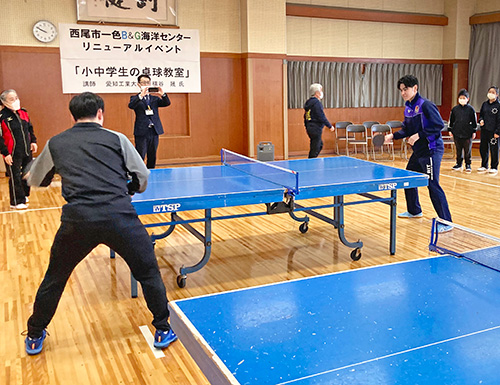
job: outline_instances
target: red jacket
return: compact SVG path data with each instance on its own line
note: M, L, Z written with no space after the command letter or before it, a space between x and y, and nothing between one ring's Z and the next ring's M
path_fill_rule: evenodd
M27 156L31 154L31 143L36 143L36 138L34 134L33 127L31 123L27 112L23 109L18 110L16 113L7 108L0 111L0 127L1 131L0 140L0 152L3 156L14 155L13 153L16 146L16 138L23 138L25 152Z

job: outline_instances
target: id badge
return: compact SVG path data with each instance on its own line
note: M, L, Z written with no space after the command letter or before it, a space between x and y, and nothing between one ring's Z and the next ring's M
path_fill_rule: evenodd
M154 115L154 111L150 109L146 109L148 110L145 110L145 115L150 116Z

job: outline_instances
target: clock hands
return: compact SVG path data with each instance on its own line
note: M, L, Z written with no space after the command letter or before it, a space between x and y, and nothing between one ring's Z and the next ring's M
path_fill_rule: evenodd
M45 33L46 33L48 32L39 27L37 27L37 29Z

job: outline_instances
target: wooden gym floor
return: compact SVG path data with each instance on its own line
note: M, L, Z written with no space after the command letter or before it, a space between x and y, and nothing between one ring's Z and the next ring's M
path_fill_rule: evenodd
M111 261L107 247L99 246L75 270L67 286L54 319L48 328L49 336L40 355L30 357L25 354L22 332L30 315L35 294L47 266L51 244L59 223L60 209L63 203L58 184L47 189L33 189L29 210L22 212L9 210L7 177L0 179L0 219L1 223L0 254L0 288L3 300L0 309L0 327L1 331L0 360L5 365L0 374L0 384L190 384L208 384L205 378L180 342L176 342L164 352L165 357L155 358L138 327L147 325L153 333L150 314L139 290L139 298L130 298L129 270L120 258ZM397 219L397 253L392 257L388 251L389 208L381 203L346 208L346 234L349 239L364 240L363 256L357 263L350 260L348 248L340 244L337 234L331 226L312 218L308 234L298 232L298 224L286 215L216 221L213 225L213 244L211 260L204 269L189 276L186 288L180 290L175 283L178 267L196 262L203 253L202 244L182 228L177 228L171 236L157 243L156 252L168 294L171 300L314 275L426 257L431 221L435 214L425 188L419 190L425 217L419 219ZM474 158L472 174L451 171L454 161L449 157L442 160L441 183L447 195L454 222L497 237L500 222L497 199L500 191L500 175L492 176L477 173L478 159ZM256 211L257 207L240 207L227 209L218 209L216 213ZM404 192L398 193L398 212L405 211ZM398 159L387 164L405 168L406 161ZM323 210L326 215L331 215L331 210Z

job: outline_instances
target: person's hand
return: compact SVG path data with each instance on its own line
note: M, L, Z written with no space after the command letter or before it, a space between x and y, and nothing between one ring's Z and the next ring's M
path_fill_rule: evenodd
M10 166L12 166L13 162L12 155L8 154L10 155L4 157L5 163Z
M453 134L450 130L449 132L449 136L452 138L453 138Z
M154 92L149 94L154 95L160 98L162 98L162 97L164 93L161 87L158 87L158 92Z
M484 120L481 119L479 123L480 123L480 126L484 126Z
M332 132L336 131L335 130L335 127L333 126L328 129Z
M395 136L391 133L392 134L388 134L384 136L384 144L388 144L392 142L393 140L393 136Z
M499 135L495 133L494 136L494 138L499 138Z
M36 143L31 143L31 151L34 153L36 153L38 148Z
M143 87L142 86L141 91L139 95L141 99L145 97L146 94L148 94L148 87Z
M418 141L419 137L419 134L417 133L413 135L409 137L408 137L407 141L410 146L413 146L416 141Z
M476 135L475 131L472 135L472 139L473 141L476 137Z

